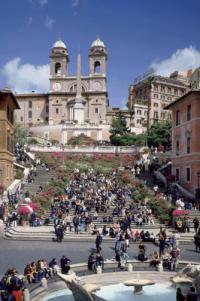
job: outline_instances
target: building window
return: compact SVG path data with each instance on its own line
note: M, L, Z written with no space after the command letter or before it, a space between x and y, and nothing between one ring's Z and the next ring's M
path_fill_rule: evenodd
M177 127L180 123L180 112L178 109L176 112L176 125Z
M56 114L59 114L59 108L56 108Z
M137 124L141 124L141 119L137 119Z
M147 116L148 112L149 111L144 111L144 116Z
M141 115L142 114L141 110L137 110L137 115Z
M12 112L11 110L10 115L10 120L13 125L14 119L13 110Z
M161 112L161 119L165 119L165 113Z
M96 99L96 103L98 103L98 99Z
M156 111L154 111L154 119L158 119L158 112Z
M32 119L32 111L29 111L28 114L28 118L31 119Z
M168 93L171 94L172 90L171 92L171 88L168 88Z
M154 94L154 98L158 99L158 94Z
M175 175L176 181L179 181L179 168L176 168L176 174Z
M74 85L70 87L70 92L76 92L77 88L77 86L75 83ZM82 92L85 92L85 89L82 85Z
M158 103L154 103L153 105L154 107L158 107Z
M188 105L187 108L187 119L188 121L191 120L191 105Z
M158 91L158 86L156 85L154 85L154 90L157 91Z
M7 137L7 149L10 153L11 149L11 140L9 134Z
M32 109L32 101L29 100L28 105L29 109Z
M97 60L94 64L94 73L100 73L100 62L98 61Z
M10 108L11 107L7 106L7 119L9 122L10 118Z
M178 96L178 90L176 89L174 89L174 95L177 96Z
M61 64L60 63L56 63L55 66L55 72L56 76L60 76L61 74Z
M95 108L95 114L98 114L98 108Z
M21 115L20 120L22 123L23 121L23 117Z
M165 87L163 86L161 86L161 92L165 92Z
M179 155L179 148L180 144L179 146L179 140L176 140L176 155Z
M191 138L189 137L187 137L187 153L188 155L191 151Z
M190 168L186 168L186 180L188 183L191 179L191 175Z
M180 95L183 96L185 92L184 90L180 90Z

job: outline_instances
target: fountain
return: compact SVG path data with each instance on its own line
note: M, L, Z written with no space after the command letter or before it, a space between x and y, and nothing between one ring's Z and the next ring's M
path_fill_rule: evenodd
M134 294L142 294L143 290L143 287L149 285L154 285L155 283L155 282L151 280L135 279L131 279L133 280L129 280L125 282L124 283L125 286L132 286L130 287L134 286Z
M177 274L166 272L161 273L155 272L147 272L143 271L137 272L108 273L84 276L80 278L76 277L75 273L71 273L70 275L64 275L59 273L60 278L64 281L68 288L61 288L64 283L60 285L60 289L54 290L54 295L52 290L50 295L47 291L45 298L33 299L33 301L53 301L57 300L62 301L121 301L122 299L126 299L126 301L161 301L175 300L176 296L176 288L180 287L184 295L187 295L190 285L195 285L198 294L200 290L200 266L196 265L189 265ZM146 278L147 274L149 278Z

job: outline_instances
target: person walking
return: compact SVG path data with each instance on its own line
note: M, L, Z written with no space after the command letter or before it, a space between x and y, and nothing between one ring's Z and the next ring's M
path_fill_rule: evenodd
M194 229L195 232L197 232L199 227L199 221L197 217L195 217L193 221Z
M101 251L101 247L102 241L103 240L102 236L99 232L98 230L96 238L96 248L97 252L100 252Z
M74 229L74 231L77 235L79 232L79 216L77 215L75 215L73 219Z
M196 252L198 252L199 251L200 253L200 232L200 228L199 228L197 233L195 234L194 239L194 243L196 247Z

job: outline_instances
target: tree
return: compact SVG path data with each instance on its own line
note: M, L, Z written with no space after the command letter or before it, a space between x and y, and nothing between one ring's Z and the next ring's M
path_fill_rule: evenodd
M128 133L129 131L127 126L126 121L124 117L120 112L118 115L119 116L114 117L112 120L110 131L111 135L119 135L121 136Z
M171 146L171 128L172 126L171 121L168 121L164 122L157 122L149 129L147 138L148 146L150 147L152 146L157 147L160 145L162 145L166 148L164 149L172 147Z
M19 143L20 145L24 145L26 142L28 135L28 130L19 126L20 125L16 125L14 129L14 144Z

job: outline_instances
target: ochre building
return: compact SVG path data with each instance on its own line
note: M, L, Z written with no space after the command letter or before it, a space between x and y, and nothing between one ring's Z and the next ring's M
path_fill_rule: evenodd
M177 182L194 194L196 194L198 188L200 189L200 126L200 90L194 90L189 92L165 108L172 111L172 125L173 123L172 132L172 172L175 176Z
M13 137L14 129L13 125L14 119L14 111L20 108L14 95L10 91L5 89L6 90L0 90L0 185L2 185L6 188L11 184L14 179L13 166Z
M157 75L152 76L135 84L130 85L129 89L128 108L134 112L134 122L132 126L135 130L135 132L140 133L144 132L153 125L156 121L162 121L171 120L171 112L164 110L166 106L185 94L189 88L189 77L190 73L180 74L175 72L169 77L165 77Z

